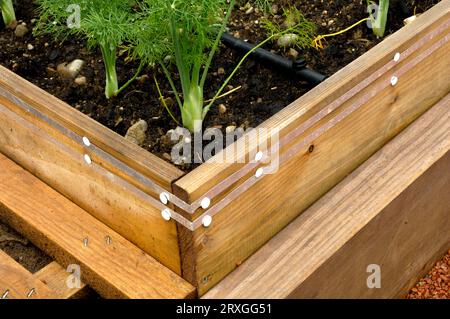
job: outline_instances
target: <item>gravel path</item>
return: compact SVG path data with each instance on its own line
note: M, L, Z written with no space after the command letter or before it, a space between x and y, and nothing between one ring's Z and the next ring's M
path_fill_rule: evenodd
M410 299L450 299L450 249L442 260L437 262L428 274L422 279L418 282L414 288L412 288L407 298Z

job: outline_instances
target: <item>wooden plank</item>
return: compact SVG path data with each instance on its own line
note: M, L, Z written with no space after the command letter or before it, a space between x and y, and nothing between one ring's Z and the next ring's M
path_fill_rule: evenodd
M280 129L280 137L293 128L298 126L340 96L352 88L375 71L392 60L395 53L404 51L406 49L421 37L444 21L449 16L450 8L450 0L444 0L426 12L418 19L388 37L381 43L373 48L368 52L339 71L320 85L316 87L263 123L258 127L269 128L276 127ZM176 182L176 187L184 191L190 202L194 201L225 177L238 170L242 165L234 163L223 163L211 160L186 175ZM247 155L238 153L239 159ZM259 138L265 138L262 133ZM244 154L250 151L245 149ZM221 152L217 157L222 156Z
M184 173L172 165L157 157L134 144L126 140L121 136L114 132L55 97L27 81L4 67L0 66L0 87L4 88L15 96L21 99L59 123L81 136L85 136L89 138L91 142L130 166L159 183L169 190L171 182L184 174Z
M17 108L12 102L0 96L0 152L12 159L101 221L138 246L175 272L181 274L180 258L176 226L174 222L167 222L162 219L160 210L148 203L146 199L131 191L134 186L120 183L115 171L103 170L98 158L92 157L93 165L87 165L83 158L84 151L82 146L63 138L62 134L55 130L38 123L31 113L22 118L12 110Z
M71 274L63 268L56 262L52 262L34 274L34 277L40 280L54 291L60 298L64 299L68 299L81 298L85 296L88 289L87 285L80 281L79 287L68 286L67 281Z
M314 151L310 153L308 144L282 165L276 174L266 176L214 216L212 225L208 228L202 227L192 232L179 228L183 275L188 281L197 284L200 296L234 269L302 212L355 169L450 91L450 58L448 54L450 46L448 42L402 76L395 87L389 86L357 110L313 141ZM324 84L303 97L264 125L279 125L282 130L303 121L341 96L343 87L352 86L370 75L374 67L379 67L393 57L395 52L403 50L449 18L449 5L450 1L444 1L419 19L414 28L406 28L391 36L374 49L332 77ZM187 201L195 200L204 190L203 184L208 186L221 180L225 171L219 173L213 168L209 172L207 166L175 182L174 190ZM442 35L434 37L429 43L365 89L360 91L339 109L331 113L317 124L299 137L296 142L315 132L350 106L358 99L372 91L374 86L388 84L394 73L448 34L448 28ZM226 195L228 191L213 200L212 205Z
M206 294L204 298L390 298L404 296L420 276L426 272L427 266L446 251L450 245L450 176L450 97L441 104L434 107L378 152L265 245L242 265ZM366 284L369 274L366 267L371 264L381 265L381 289L369 289Z
M38 279L36 278L22 266L0 249L0 298L11 299L56 299L60 297L46 285Z
M105 297L132 298L187 298L195 295L195 289L172 271L162 265L117 233L99 221L54 190L1 154L0 161L0 219L27 237L38 247L51 256L64 267L70 264L78 264L81 270L82 280L91 287Z

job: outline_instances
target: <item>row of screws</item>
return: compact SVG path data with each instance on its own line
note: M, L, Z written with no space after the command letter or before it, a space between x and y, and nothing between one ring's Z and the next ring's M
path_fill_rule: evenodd
M165 205L169 204L170 196L167 192L162 192L159 197L161 202ZM163 209L161 212L162 218L167 221L171 221L171 211L168 209ZM212 217L209 215L205 215L202 220L203 227L209 227L212 222ZM201 202L201 207L206 210L210 205L211 202L209 198L205 197ZM254 176L259 179L264 173L264 167L259 167L256 171ZM255 156L255 161L259 162L263 159L264 155L262 152L258 152ZM392 76L390 81L392 86L396 86L398 82L398 76ZM92 164L92 160L88 154L85 154L84 157L85 162L89 165ZM83 137L83 143L86 147L90 147L91 143L87 137ZM400 61L401 55L398 51L394 56L394 61L396 62ZM86 247L88 243L86 237L85 242Z
M28 292L27 297L27 298L31 298L35 293L36 292L35 288L30 288L32 289ZM10 292L9 290L6 290L2 295L0 298L1 299L7 299L8 296Z
M108 235L106 236L105 237L105 241L107 245L111 245L112 243L112 238ZM87 237L86 236L83 240L83 244L86 248L88 246L89 242L89 238Z

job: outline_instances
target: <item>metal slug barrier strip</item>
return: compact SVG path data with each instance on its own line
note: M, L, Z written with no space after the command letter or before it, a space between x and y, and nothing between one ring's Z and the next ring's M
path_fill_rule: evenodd
M310 128L324 118L329 114L340 107L344 103L368 86L399 63L400 61L392 60L382 67L362 82L334 101L327 107L318 112L298 127L283 137L278 145L274 146L278 149L287 144ZM212 199L218 195L241 178L251 172L260 163L248 163L239 170L229 176L214 186L196 201L192 203L196 208L200 207L201 200L206 197ZM400 54L402 61L416 51L425 44L444 31L450 26L450 21L448 20L441 24L441 25L419 40L406 50Z
M17 105L57 130L77 143L84 145L86 152L85 156L92 154L107 161L118 168L129 176L158 193L167 195L167 201L190 214L194 213L201 206L204 198L212 199L245 176L262 163L252 162L246 164L240 169L218 183L197 200L189 204L169 192L144 175L138 172L108 153L90 143L86 145L85 141L86 137L82 137L66 128L7 91L0 86L0 94L12 101ZM450 25L450 20L447 20L403 52L396 54L395 58L333 102L283 137L279 142L272 146L271 150L267 156L274 154L276 150L292 141L332 112L336 110L344 103L388 72L402 60L409 56L435 37L447 29ZM211 218L240 195L265 176L264 170L276 169L270 165L259 170L260 174L253 175L210 208L192 222L168 207L161 202L119 176L115 175L96 163L87 162L93 170L120 185L142 199L149 202L153 206L159 209L168 216L190 230L193 231L202 225L206 217ZM287 161L301 149L306 146L354 112L383 90L390 85L396 85L398 78L413 68L423 60L449 41L449 35L447 35L414 59L400 68L392 78L379 84L373 89L324 125L287 150L275 164L280 165ZM44 132L15 113L0 104L0 111L14 118L16 122L34 131L37 135L50 141L70 156L83 160L82 154L78 153L49 134Z
M91 143L87 146L84 141L85 138L68 129L46 115L37 110L19 98L9 92L0 86L0 95L1 95L34 116L58 131L65 136L79 144L84 146L87 154L94 154L99 158L101 158L125 173L132 178L159 194L163 193L168 194L171 202L178 207L184 210L194 212L191 206L174 195L169 193L167 190L160 186L149 178L135 170L105 151Z
M374 97L386 88L391 85L395 86L399 77L409 71L439 48L449 41L450 37L448 34L446 37L437 42L423 53L407 64L396 72L396 77L395 84L391 81L388 80L379 84L372 90L359 99L353 104L328 122L293 146L282 155L280 157L277 165L281 165L287 161L301 149L309 145L315 140L330 129L335 126L354 112L363 106ZM265 174L263 173L261 177L253 176L251 177L232 191L215 205L205 212L194 221L194 227L197 228L202 224L202 219L206 216L212 217L235 199L246 191L252 186L263 178ZM450 95L446 95L439 103L448 103ZM269 166L266 167L270 170L275 168Z
M31 123L16 113L5 107L0 101L0 113L14 120L15 123L31 131L40 138L48 141L55 146L58 150L75 159L79 159L80 163L86 164L82 154L79 153L35 125ZM124 189L131 192L141 199L148 202L153 206L161 210L168 209L166 206L159 201L131 184L122 178L110 172L94 162L92 162L88 164L90 169L111 181L115 184L120 186ZM191 222L188 221L178 214L173 212L173 218L186 227L190 229L192 228Z

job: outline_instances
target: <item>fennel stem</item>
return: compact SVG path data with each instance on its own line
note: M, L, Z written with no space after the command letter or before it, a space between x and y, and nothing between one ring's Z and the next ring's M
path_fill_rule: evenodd
M2 13L4 24L8 27L14 28L17 23L14 8L12 1L13 0L0 0L0 5Z

